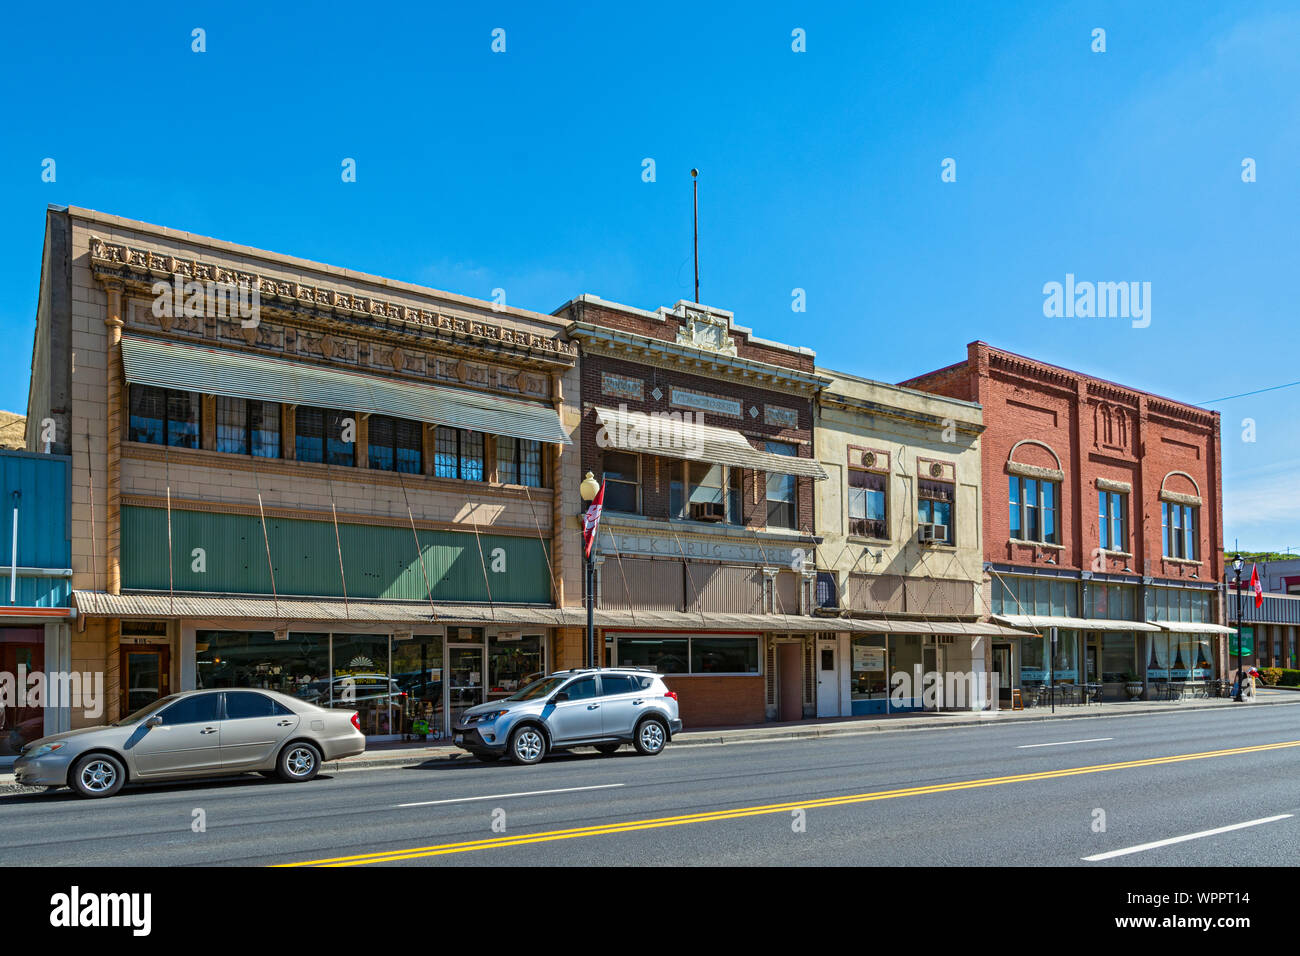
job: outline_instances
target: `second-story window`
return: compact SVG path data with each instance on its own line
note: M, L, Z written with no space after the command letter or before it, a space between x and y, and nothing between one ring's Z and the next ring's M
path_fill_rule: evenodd
M200 447L200 421L201 401L199 393L132 384L129 388L129 436L131 441L196 449Z
M484 436L481 432L438 426L435 433L435 447L434 474L438 477L475 481L485 481Z
M506 436L497 436L496 445L498 482L505 484L512 484L539 487L543 486L542 475L543 454L541 441L522 439Z
M796 503L797 485L795 476L769 472L766 477L767 528L795 529L797 525ZM798 454L796 446L787 443L767 442L765 450L769 453L795 458Z
M368 466L372 469L419 475L422 471L422 423L378 415L371 415L368 425Z
M277 458L281 456L280 425L281 407L279 403L220 396L215 398L216 426L216 450L220 452L247 455L266 458Z
M1117 492L1098 491L1099 507L1099 545L1102 549L1121 552L1127 552L1128 535L1127 528L1128 494Z
M296 457L299 461L348 466L355 466L355 415L348 412L304 406L300 406L296 411L295 448Z
M888 539L886 507L886 475L850 467L848 474L849 480L849 534L880 539Z
M1060 544L1059 523L1059 483L1011 474L1009 478L1009 511L1010 537L1019 540L1056 544Z
M955 502L955 485L949 482L920 479L918 489L918 522L922 525L928 525L932 527L933 540L950 544L954 541L953 528L953 514Z
M605 451L603 457L603 476L605 491L603 499L603 507L609 511L633 514L640 514L640 456L634 453Z
M1198 539L1199 509L1191 505L1184 505L1171 502L1161 502L1163 550L1164 556L1196 561Z

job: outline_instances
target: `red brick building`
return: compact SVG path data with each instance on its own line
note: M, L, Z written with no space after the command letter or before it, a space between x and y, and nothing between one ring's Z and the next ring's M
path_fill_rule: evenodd
M690 726L751 723L771 719L798 719L815 713L814 634L835 624L812 615L815 599L813 481L826 477L812 445L814 395L828 381L815 373L813 351L762 340L734 322L729 312L685 302L650 312L588 296L573 299L554 314L570 320L566 331L581 347L581 466L605 482L604 510L597 549L597 621L605 662L658 667L679 693L683 720Z
M1032 703L1048 682L1066 683L1065 693L1083 693L1082 685L1101 685L1108 697L1127 696L1125 686L1136 678L1150 697L1171 681L1201 685L1224 673L1223 569L1220 425L1219 414L1000 350L978 341L970 344L965 361L904 382L905 386L976 402L983 406L983 526L987 600L992 617L1039 634L994 645L992 667L1002 675L1004 695L1017 688ZM1046 634L1057 627L1060 640L1053 655Z

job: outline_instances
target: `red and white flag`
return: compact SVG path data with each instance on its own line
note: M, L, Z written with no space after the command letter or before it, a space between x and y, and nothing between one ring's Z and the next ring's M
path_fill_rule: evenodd
M1251 586L1254 592L1254 601L1256 609L1261 608L1263 601L1263 592L1257 569L1257 565L1252 566Z
M602 482L597 494L592 501L583 518L583 535L585 556L590 558L595 541L603 506L604 483Z

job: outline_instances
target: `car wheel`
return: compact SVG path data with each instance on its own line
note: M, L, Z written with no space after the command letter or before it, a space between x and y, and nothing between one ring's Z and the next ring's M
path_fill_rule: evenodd
M500 760L503 754L497 753L480 752L473 755L481 762L489 763L496 762Z
M70 785L80 796L90 798L110 797L120 791L126 780L125 767L119 759L107 754L91 754L82 758L74 765L70 778Z
M534 725L525 725L516 729L511 735L509 743L510 758L515 764L524 765L536 764L542 760L546 752L546 742L543 732Z
M609 755L613 754L619 750L621 744L617 743L598 745L595 748L601 755Z
M662 752L668 738L667 729L663 722L656 718L651 717L644 720L637 728L634 741L635 747L639 755L656 755Z
M319 771L321 760L320 752L314 745L304 742L295 742L283 749L278 760L277 773L280 778L288 782L304 782L313 779Z

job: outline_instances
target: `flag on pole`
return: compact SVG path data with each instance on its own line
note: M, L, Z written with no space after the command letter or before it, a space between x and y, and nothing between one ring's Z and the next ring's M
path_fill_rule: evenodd
M604 483L602 482L596 495L592 501L583 518L583 534L585 557L590 558L594 544L603 507L603 501Z
M1261 608L1263 601L1263 592L1257 569L1257 564L1252 566L1251 586L1254 592L1254 601L1256 609Z

